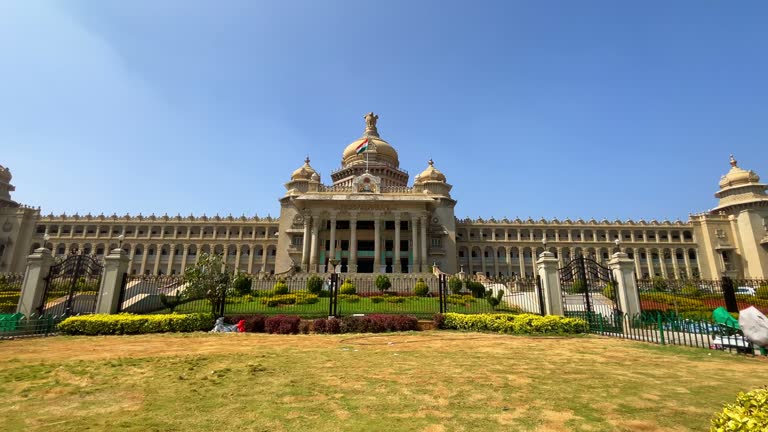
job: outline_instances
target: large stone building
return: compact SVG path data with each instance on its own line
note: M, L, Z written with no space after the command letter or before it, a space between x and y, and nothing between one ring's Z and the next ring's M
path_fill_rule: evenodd
M716 278L725 273L735 277L768 278L768 195L757 174L740 168L732 157L730 171L722 177L717 194L720 203L712 210L691 216L687 222L653 221L456 219L450 185L432 161L409 185L409 174L400 167L397 151L378 134L376 114L368 113L362 137L347 146L342 153L341 167L331 173L331 185L324 185L319 173L312 168L309 159L289 176L279 218L200 216L41 215L39 210L11 201L11 175L9 169L0 166L0 272L23 272L27 254L44 244L58 257L77 251L100 256L120 245L130 256L130 274L178 274L204 253L221 253L233 268L251 273L281 273L289 271L326 272L334 256L341 272L428 272L434 263L448 273L460 271L490 275L533 275L536 257L547 248L563 263L580 254L603 260L619 247L634 260L637 276L693 277Z

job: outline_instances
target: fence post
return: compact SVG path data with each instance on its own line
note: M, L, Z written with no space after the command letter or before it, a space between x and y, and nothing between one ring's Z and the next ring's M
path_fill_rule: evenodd
M42 302L45 289L45 278L47 277L54 262L51 251L46 248L37 248L27 259L27 264L18 305L17 312L24 314L27 318L32 314L37 312L36 308L38 308Z
M739 311L738 306L735 295L735 291L732 279L724 275L722 277L722 289L725 303L727 311L733 313L738 313Z
M628 254L621 252L617 252L612 255L612 259L607 263L613 274L618 287L614 287L616 291L617 299L621 308L623 308L624 315L635 316L641 312L641 306L636 283L634 277L634 261L628 258Z
M447 290L446 283L446 274L438 274L439 280L438 279L439 284L438 292L439 302L439 313L445 313L445 306L446 288Z
M104 259L105 261L96 307L96 314L113 314L118 312L124 272L125 274L128 269L129 258L127 252L120 248L113 249Z
M558 260L552 252L546 251L539 255L539 259L536 261L538 274L541 278L542 292L543 290L546 309L542 314L553 315L564 315L562 293L558 273Z

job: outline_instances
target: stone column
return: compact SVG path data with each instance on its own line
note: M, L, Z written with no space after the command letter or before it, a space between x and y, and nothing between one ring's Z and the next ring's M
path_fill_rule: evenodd
M395 224L395 236L393 248L393 266L392 273L401 273L400 252L400 225L401 221L399 212L394 212Z
M44 278L50 273L50 269L54 262L50 250L43 248L34 249L34 253L28 256L26 269L18 305L17 312L23 314L27 317L40 312L36 309L42 304L45 288L45 282Z
M684 248L683 252L685 267L687 276L690 278L692 277L692 271L691 264L688 252L688 250Z
M679 267L676 256L676 252L675 248L670 250L672 261L672 263L674 275L674 279L680 279L679 268Z
M302 260L301 264L302 268L302 271L307 272L309 271L309 254L310 232L310 227L311 217L305 214L304 219L304 229L302 247Z
M420 256L421 266L421 272L424 273L430 272L429 268L431 263L428 263L427 242L427 216L421 216L421 252Z
M134 261L136 246L135 244L132 244L130 248L129 259L129 271L128 269L129 273L133 267L134 263Z
M662 277L667 278L668 278L664 249L659 249L659 255L660 265ZM659 237L657 232L657 241Z
M642 277L642 268L640 262L639 254L639 250L635 247L633 250L633 257L635 266L637 279Z
M187 264L189 248L189 244L184 244L183 247L182 256L181 267L180 272L183 274L186 268Z
M176 249L176 245L170 245L168 262L166 268L166 274L170 275L172 271L175 253Z
M255 252L253 244L250 244L249 247L248 269L248 274L253 274L253 268Z
M646 258L648 269L650 279L651 277L652 279L655 275L655 271L653 266L652 255L653 254L651 250L647 249L645 250L646 254Z
M617 252L612 255L612 259L607 263L611 270L618 285L617 291L620 307L624 313L631 317L641 312L640 305L640 301L636 284L633 276L634 272L634 264L632 259L629 259L627 254L622 252Z
M330 240L329 250L327 255L326 260L335 259L336 251L336 222L337 222L335 214L331 214L330 219L330 237L329 242Z
M142 248L143 250L140 269L140 274L143 275L145 274L148 257L149 247L150 246L146 244L142 244Z
M156 245L155 252L156 252L153 270L152 269L152 274L156 275L159 273L160 267L160 262L162 249L162 245Z
M310 247L310 272L317 272L318 256L318 246L317 248L319 230L320 220L319 216L313 216L312 219L311 242Z
M519 273L519 277L524 279L525 275L525 268L524 255L524 251L522 247L518 247L518 257Z
M381 232L381 224L380 215L376 214L374 217L374 258L373 269L374 273L381 273L381 238L380 240Z
M493 276L494 278L498 276L499 272L498 254L498 250L497 248L493 248L494 258L493 256L494 268L494 272Z
M350 220L350 242L349 247L348 270L349 273L357 273L357 245L356 230L357 222L356 215L353 215Z
M419 258L418 247L418 216L412 216L411 224L412 238L411 252L413 257L412 273L416 273L420 271L421 263Z
M507 247L506 251L507 257L506 255L507 265L507 272L508 276L511 276L513 272L512 261L512 251L511 247Z
M268 244L265 243L262 247L262 267L261 271L265 273L267 273L267 269L268 257L269 248Z
M118 312L123 276L127 271L129 258L125 252L119 248L111 250L109 255L104 258L105 262L99 291L96 306L96 314L113 314Z
M558 261L550 251L544 251L536 262L538 274L541 278L541 283L545 307L544 313L548 315L564 315L562 293L558 273Z
M241 250L242 246L239 244L237 245L236 246L236 251L234 267L234 273L235 273L239 272L239 268L241 256Z

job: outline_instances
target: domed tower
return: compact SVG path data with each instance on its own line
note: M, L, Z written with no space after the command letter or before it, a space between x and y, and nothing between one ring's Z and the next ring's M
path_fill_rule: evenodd
M399 158L397 152L388 142L381 138L377 129L377 123L379 116L371 112L364 116L366 127L361 137L354 141L346 147L342 155L341 167L330 174L334 185L351 186L354 178L367 172L380 178L382 187L393 186L407 186L409 176L407 171L399 169Z
M719 198L719 205L713 209L711 213L718 213L722 211L735 210L748 206L761 205L759 203L768 204L768 196L766 192L768 185L761 183L758 174L751 170L745 170L737 166L737 162L731 154L730 161L731 169L726 175L722 176L719 184L720 190L715 193L715 197Z
M430 194L450 196L451 185L447 183L445 175L440 171L434 167L434 163L431 158L428 162L428 167L421 173L414 178L414 190L417 192L422 192Z
M304 164L292 173L290 181L285 184L287 191L286 195L299 194L309 192L316 192L320 184L320 176L310 165L310 159L307 157Z
M11 183L12 175L9 169L1 165L0 166L0 206L11 207L18 207L18 204L11 199L10 193L16 189Z

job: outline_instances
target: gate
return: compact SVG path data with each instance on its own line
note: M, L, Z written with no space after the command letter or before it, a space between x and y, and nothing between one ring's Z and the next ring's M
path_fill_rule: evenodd
M39 314L60 315L87 314L94 313L100 285L103 266L93 256L74 253L61 262L52 266L48 275L45 279L45 289L40 305L36 308Z
M564 315L582 318L588 321L592 327L604 330L611 327L620 332L622 314L620 305L618 300L617 285L611 270L592 259L579 256L558 270L562 295Z

